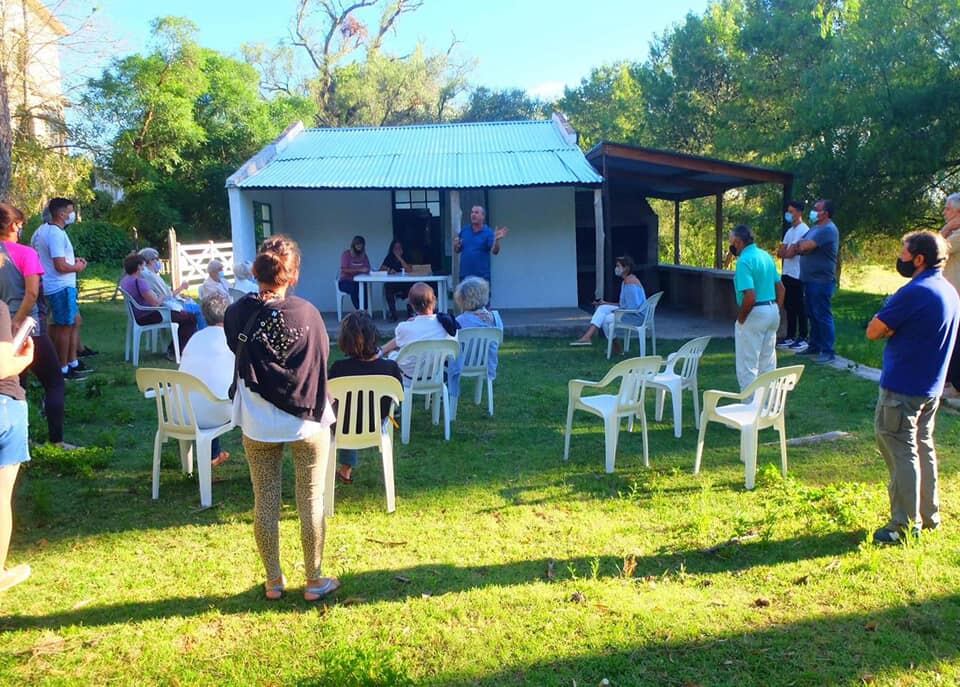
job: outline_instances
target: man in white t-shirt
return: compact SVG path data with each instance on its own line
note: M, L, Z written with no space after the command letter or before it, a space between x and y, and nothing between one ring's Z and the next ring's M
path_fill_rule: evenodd
M408 320L397 325L395 338L383 346L382 353L386 355L416 341L433 340L454 340L455 336L448 333L435 314L436 304L436 297L432 288L424 282L417 282L411 286L408 297L411 308L415 311L416 315ZM401 369L408 378L414 374L415 361L409 360L401 364Z
M78 311L77 292L77 274L86 269L87 263L83 258L76 258L66 227L77 221L73 202L66 198L57 197L50 200L48 207L51 221L40 226L34 234L31 243L38 254L44 270L42 281L44 295L49 307L49 332L57 351L63 375L68 379L82 378L87 370L77 357L82 319Z
M785 299L784 304L787 326L786 338L777 344L777 348L801 351L807 349L808 320L805 310L803 294L803 285L800 279L800 267L796 244L804 238L809 230L808 225L803 222L804 201L792 200L788 204L784 217L791 225L785 234L777 252L778 257L782 257L782 280L785 290Z

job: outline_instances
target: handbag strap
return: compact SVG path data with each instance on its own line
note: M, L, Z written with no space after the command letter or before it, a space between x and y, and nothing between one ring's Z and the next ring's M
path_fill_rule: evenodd
M240 376L239 370L241 358L246 349L245 345L249 340L252 335L255 324L263 309L264 304L262 302L248 319L242 330L237 337L238 342L235 354L235 359L234 376L230 391L231 391L230 397L232 398L237 386Z

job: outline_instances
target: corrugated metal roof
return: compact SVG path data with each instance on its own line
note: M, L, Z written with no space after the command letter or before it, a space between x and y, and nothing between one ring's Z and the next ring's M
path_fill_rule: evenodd
M552 121L527 121L465 124L448 124L369 128L310 129L297 136L272 160L259 171L239 183L241 188L335 188L339 189L470 188L571 184L598 184L603 181L577 146L566 141Z

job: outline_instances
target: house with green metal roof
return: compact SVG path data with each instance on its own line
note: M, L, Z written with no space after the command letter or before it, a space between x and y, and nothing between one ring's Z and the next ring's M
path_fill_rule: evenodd
M510 230L499 255L492 258L492 305L499 308L547 308L578 306L577 206L591 205L597 220L586 240L595 246L603 246L602 178L578 147L576 134L561 115L552 120L328 129L307 129L296 123L227 179L235 260L253 259L259 241L272 234L285 233L299 242L304 256L298 293L326 312L337 309L334 285L342 252L349 247L353 235L363 235L372 268L378 268L394 238L402 240L407 263L430 264L434 273L458 276L458 257L452 249L452 239L469 220L471 206L485 206L489 226L507 226ZM600 289L605 275L601 257L590 269L590 291Z

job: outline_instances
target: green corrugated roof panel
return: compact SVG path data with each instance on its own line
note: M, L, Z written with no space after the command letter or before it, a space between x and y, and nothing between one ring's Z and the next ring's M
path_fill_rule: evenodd
M570 184L599 184L602 180L577 147L563 138L552 121L527 121L466 124L423 125L399 127L323 129L310 129L297 136L279 155L255 174L239 183L242 188L336 188L342 189L467 188Z

